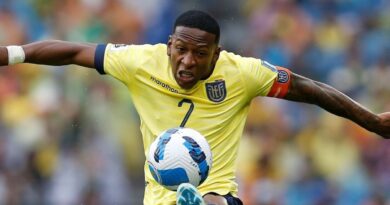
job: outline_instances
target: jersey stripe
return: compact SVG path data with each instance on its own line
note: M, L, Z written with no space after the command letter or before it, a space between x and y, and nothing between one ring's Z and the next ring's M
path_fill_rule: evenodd
M105 44L99 44L96 49L95 53L94 62L95 68L101 75L106 74L104 70L104 60L105 50L107 45Z

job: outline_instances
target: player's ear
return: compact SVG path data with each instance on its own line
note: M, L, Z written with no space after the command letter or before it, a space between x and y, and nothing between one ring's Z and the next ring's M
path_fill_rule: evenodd
M167 55L170 56L171 54L172 39L172 38L171 34L168 39L167 46Z
M216 47L213 57L213 63L216 63L219 58L219 57L221 50L221 46L217 45L217 49Z

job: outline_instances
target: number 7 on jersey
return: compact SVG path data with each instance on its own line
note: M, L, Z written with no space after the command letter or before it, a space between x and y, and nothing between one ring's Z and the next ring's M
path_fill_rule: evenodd
M193 111L194 107L194 103L189 99L184 99L182 100L178 103L178 107L182 107L184 103L186 103L190 104L189 108L185 116L180 125L180 127L184 127L188 120L190 116Z

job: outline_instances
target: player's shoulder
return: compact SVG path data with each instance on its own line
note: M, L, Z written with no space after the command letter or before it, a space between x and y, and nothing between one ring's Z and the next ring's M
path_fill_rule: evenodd
M232 52L226 50L222 50L220 53L220 55L219 60L222 61L226 61L238 59L243 57L239 55Z
M122 51L133 50L139 52L148 52L152 53L161 52L166 52L167 46L166 44L113 44L109 43L107 46L109 50L114 52L117 51Z
M143 53L143 55L147 55L151 57L156 58L166 57L167 51L167 45L165 44L143 44L145 45L140 45L140 49L143 51L139 51Z
M222 50L220 54L219 60L218 64L223 65L230 65L234 66L238 68L245 67L249 64L259 64L261 65L263 61L261 59L249 56L245 56L224 50Z
M165 44L142 44L138 45L129 45L129 48L131 52L134 57L135 58L140 61L143 60L142 62L145 61L164 61L167 55L167 45Z
M152 54L158 54L162 53L166 54L167 46L166 44L143 44L139 45L129 45L135 49L138 49L140 51Z
M164 50L164 52L167 48L167 45L165 44L160 43L156 44L147 44L137 45L141 48L149 50Z

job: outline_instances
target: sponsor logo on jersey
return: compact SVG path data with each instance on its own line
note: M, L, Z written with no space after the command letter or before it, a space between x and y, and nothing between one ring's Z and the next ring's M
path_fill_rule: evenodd
M179 91L178 90L173 88L169 85L163 82L162 82L154 77L152 75L150 78L153 82L162 87L165 89L169 90L171 92L175 93L179 93Z
M219 102L223 101L226 97L227 91L226 93L226 88L225 81L223 80L217 80L217 81L210 83L206 83L206 90L208 98L208 99L214 102Z

